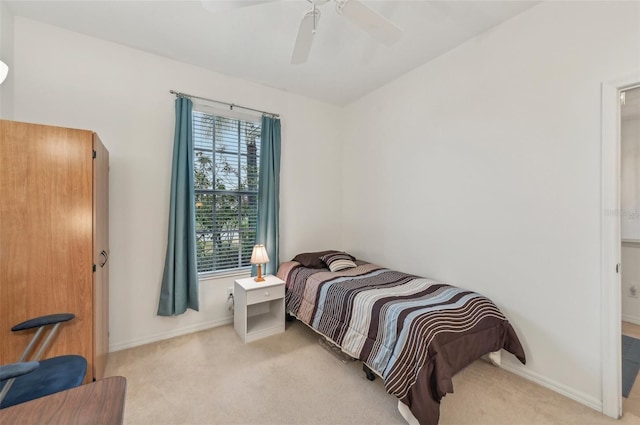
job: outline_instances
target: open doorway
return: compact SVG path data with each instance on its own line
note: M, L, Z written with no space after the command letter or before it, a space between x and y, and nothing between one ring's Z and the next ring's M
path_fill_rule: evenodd
M634 87L621 91L620 100L620 223L621 245L621 298L622 362L621 368L622 388L622 412L640 416L640 348L640 180L640 87Z
M601 247L602 345L601 355L602 361L601 375L602 389L602 412L608 416L617 418L623 415L622 378L622 325L621 321L622 315L621 302L622 298L621 277L622 246L621 227L621 131L622 115L621 100L623 92L640 87L640 72L623 79L602 83L602 94L601 209Z

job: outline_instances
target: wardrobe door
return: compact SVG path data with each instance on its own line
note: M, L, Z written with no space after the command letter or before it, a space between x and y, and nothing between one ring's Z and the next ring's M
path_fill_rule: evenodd
M92 264L92 132L0 120L0 364L16 361L32 335L27 332L13 333L9 329L19 322L41 315L65 312L75 313L76 319L61 326L55 339L45 354L45 358L63 354L78 354L86 357L92 368Z
M109 212L108 198L109 190L109 153L94 132L93 143L95 154L93 171L94 233L94 252L96 267L94 279L93 305L94 319L94 379L103 379L106 363L106 357L108 352L109 336L109 236L108 216Z

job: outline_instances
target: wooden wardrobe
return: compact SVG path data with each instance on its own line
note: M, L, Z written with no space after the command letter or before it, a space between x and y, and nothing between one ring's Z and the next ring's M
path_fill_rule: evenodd
M77 318L62 325L43 358L66 354L78 354L86 358L88 363L86 382L103 377L108 349L108 270L109 266L108 217L108 186L109 154L96 134L90 131L0 120L0 365L17 361L33 333L12 333L11 327L25 320L42 315L58 313L74 313Z

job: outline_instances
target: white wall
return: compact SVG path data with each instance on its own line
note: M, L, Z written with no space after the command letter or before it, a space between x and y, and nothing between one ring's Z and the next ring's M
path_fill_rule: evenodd
M0 86L0 118L10 119L13 114L12 100L13 96L13 62L14 53L13 48L14 26L14 18L11 12L5 4L0 1L0 59L9 66L9 73L6 79Z
M13 101L15 120L95 130L110 152L110 246L111 250L110 347L115 350L231 321L231 315L226 308L226 287L232 285L233 278L201 282L201 311L170 318L155 316L165 256L171 157L174 131L174 96L169 94L170 89L280 113L282 117L281 220L281 260L287 260L305 248L331 248L340 237L340 205L334 194L341 181L340 149L337 125L340 111L336 107L212 72L112 43L99 40L16 16L15 23L15 95ZM323 185L317 184L317 175L324 175Z
M635 240L640 241L640 101L636 101L631 107L633 112L622 118L621 127L621 191L620 195L621 209L621 236L623 240Z
M602 403L601 385L600 176L601 83L637 73L640 65L640 4L636 2L547 2L539 5L447 53L350 105L345 114L344 148L343 245L350 252L388 266L442 280L486 294L500 306L514 325L528 355L527 367L521 367L513 357L506 356L506 367L600 410Z
M622 314L622 319L626 321L640 325L640 243L636 242L623 242L621 249L621 262L622 266L621 277L621 290L622 298L621 302ZM635 288L635 295L632 294L631 288Z

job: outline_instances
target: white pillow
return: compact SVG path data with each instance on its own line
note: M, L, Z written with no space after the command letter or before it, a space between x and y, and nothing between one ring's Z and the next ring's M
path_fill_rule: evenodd
M342 270L353 268L357 266L352 260L352 256L346 253L340 252L342 253L333 253L322 256L319 258L327 265L331 272L336 272Z

